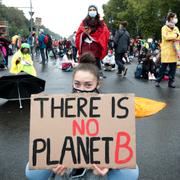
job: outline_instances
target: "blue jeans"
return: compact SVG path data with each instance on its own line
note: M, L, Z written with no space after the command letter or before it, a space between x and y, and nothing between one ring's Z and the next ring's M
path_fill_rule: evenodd
M137 180L139 176L139 169L137 165L136 168L137 169L113 169L108 172L108 180ZM25 172L25 174L28 179L29 180L48 180L48 178L52 175L52 171L50 170L29 170L29 164L27 164Z

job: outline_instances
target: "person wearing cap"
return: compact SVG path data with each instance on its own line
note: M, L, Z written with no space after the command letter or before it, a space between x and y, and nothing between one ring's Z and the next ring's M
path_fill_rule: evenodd
M25 72L34 76L36 76L36 71L33 65L33 62L30 55L30 45L27 43L23 43L22 45L21 43L21 47L13 56L11 64L10 73L17 74L23 71L24 72Z
M80 25L76 33L76 40L75 42L78 53L80 55L86 52L90 52L95 56L96 60L96 64L100 71L101 69L101 60L107 55L108 47L109 34L110 34L107 26L103 20L100 20L100 15L98 12L98 8L94 5L90 5L88 8L88 12L87 16L83 20ZM102 71L101 74L102 76Z

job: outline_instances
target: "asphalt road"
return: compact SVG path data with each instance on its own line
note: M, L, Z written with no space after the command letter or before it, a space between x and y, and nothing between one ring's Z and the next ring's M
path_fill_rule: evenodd
M179 110L180 100L180 69L177 70L176 81L177 86L174 90L167 87L167 81L162 82L160 88L156 88L153 81L141 80L134 79L134 71L136 64L135 62L128 66L127 78L121 78L114 72L105 72L107 78L102 81L102 92L107 93L135 93L136 96L144 97L166 102L167 103L167 107L155 115L145 118L137 119L136 124L137 152L137 163L140 169L140 180L176 180L180 179L180 114ZM23 109L19 109L18 101L7 101L3 99L0 99L0 179L5 180L21 180L25 179L24 172L26 164L28 160L29 127L30 114L29 110L31 106L29 100L23 101ZM45 93L66 93L71 91L72 72L62 72L59 66L59 60L50 60L48 64L44 67L36 61L35 62L39 77L46 80L46 86ZM0 77L7 72L4 71L0 71Z

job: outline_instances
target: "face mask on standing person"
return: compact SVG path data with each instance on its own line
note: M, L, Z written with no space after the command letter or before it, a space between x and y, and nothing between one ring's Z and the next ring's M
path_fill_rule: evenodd
M178 19L177 18L173 18L172 21L173 24L177 24L178 23Z
M90 5L88 9L88 15L92 18L96 17L97 15L97 11L98 11L96 6L94 5Z
M96 11L89 11L89 16L93 18L96 17L97 13Z

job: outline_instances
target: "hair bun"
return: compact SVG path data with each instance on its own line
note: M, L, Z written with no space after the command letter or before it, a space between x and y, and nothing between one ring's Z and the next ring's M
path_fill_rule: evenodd
M96 64L96 59L92 53L90 52L85 52L87 53L83 53L79 58L79 63L83 63Z

